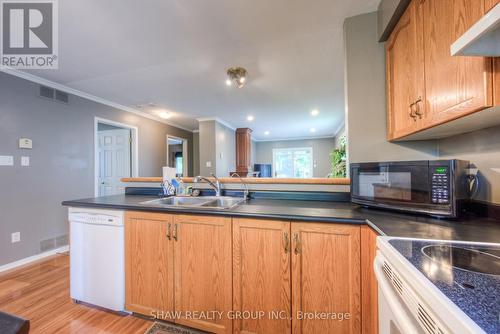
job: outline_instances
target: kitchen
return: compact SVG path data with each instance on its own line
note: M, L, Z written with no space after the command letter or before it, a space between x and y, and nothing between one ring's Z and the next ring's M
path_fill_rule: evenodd
M52 3L58 12L59 69L0 68L0 175L1 181L0 320L2 333L70 333L89 332L128 333L250 333L495 333L499 331L500 291L499 258L500 148L500 72L498 43L500 6L497 1L339 1L328 3L233 4L223 1L212 4L133 3L124 5L94 2ZM139 26L126 25L142 13ZM95 19L92 27L79 17ZM110 48L107 40L124 49Z

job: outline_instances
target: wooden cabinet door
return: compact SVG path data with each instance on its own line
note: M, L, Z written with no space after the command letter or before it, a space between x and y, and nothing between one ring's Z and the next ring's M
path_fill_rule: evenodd
M386 74L388 113L388 140L395 139L418 131L421 127L422 119L426 116L425 105L421 102L424 98L424 78L423 45L420 7L416 6L418 1L413 0L399 21L386 44Z
M500 106L500 57L497 57L493 59L493 64L494 68L493 75L494 81L493 85L494 95L494 105L496 106Z
M351 225L331 224L297 223L292 222L291 226L292 234L292 313L293 317L292 330L293 334L326 333L361 333L360 278L360 227ZM349 319L340 320L339 317L348 313Z
M233 219L233 279L234 293L233 306L235 312L251 311L258 315L255 319L234 319L234 333L286 334L291 332L291 300L290 251L291 247L290 236L290 223L285 221L274 221L250 219Z
M425 108L429 115L429 126L440 124L483 109L492 106L492 94L491 59L483 57L453 57L450 53L450 45L484 14L484 2L477 0L423 0L418 3L422 8L423 34L425 57L425 85L426 93Z
M126 309L135 312L149 316L158 316L163 318L174 309L173 247L173 242L168 239L169 228L173 222L173 215L139 212L125 212L125 243L126 297ZM175 320L166 318L165 320Z
M494 7L499 3L500 3L500 0L484 0L485 12L485 13L492 9Z
M378 334L378 286L373 267L377 251L376 240L378 235L367 225L360 226L361 265L361 301L362 323L362 334Z
M174 288L175 302L175 310L183 315L175 322L188 326L214 333L232 333L232 321L228 316L232 306L232 247L231 218L213 216L175 215L173 229L174 248L175 284Z

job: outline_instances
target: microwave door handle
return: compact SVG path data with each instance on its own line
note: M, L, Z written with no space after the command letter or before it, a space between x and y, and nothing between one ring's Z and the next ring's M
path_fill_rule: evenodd
M374 265L374 270L375 274L378 284L379 290L379 294L382 293L386 299L390 309L394 316L395 317L394 322L397 323L402 333L409 334L417 334L421 333L418 328L413 325L417 321L406 312L406 307L402 303L395 293L393 288L388 281L386 276L382 271L382 265L383 261L380 257L380 255L378 255L375 260ZM383 310L379 310L379 312L383 312Z

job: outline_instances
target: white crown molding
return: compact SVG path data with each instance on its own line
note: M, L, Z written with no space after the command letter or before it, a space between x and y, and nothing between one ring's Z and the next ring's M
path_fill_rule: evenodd
M234 131L236 131L236 128L227 122L217 117L201 117L203 118L199 118L195 119L199 122L210 121L215 121L229 128Z
M172 126L187 131L192 132L194 131L174 123L133 108L116 103L94 95L77 90L65 85L48 80L32 74L19 70L10 68L5 66L1 66L0 71L35 83L59 90L63 91L70 94L105 105L146 118Z
M342 129L345 127L345 121L341 122L341 123L337 129L334 133L334 137L337 137Z
M32 256L13 262L0 266L0 272L2 272L20 267L28 264L59 253L69 252L69 246L64 246L62 247L50 250L49 251Z
M332 135L328 135L326 136L306 137L287 138L267 139L252 139L256 142L266 142L285 141L306 140L326 139L332 139L336 137Z

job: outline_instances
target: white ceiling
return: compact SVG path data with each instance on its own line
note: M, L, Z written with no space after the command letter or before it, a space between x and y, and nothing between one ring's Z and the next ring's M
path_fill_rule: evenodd
M326 136L333 135L344 120L343 58L342 24L346 17L376 10L377 0L143 0L74 0L59 2L59 25L60 43L59 70L29 71L33 74L128 107L151 102L172 112L169 122L194 130L198 128L197 118L218 117L234 127L252 127L256 139ZM248 84L242 89L225 86L225 70L231 66L244 66L248 71ZM316 107L321 113L313 119L308 112ZM255 117L254 122L247 122L246 117L251 114ZM145 112L153 113L158 112L153 108L147 108ZM309 131L313 127L317 130L314 134ZM267 137L265 131L271 131Z

